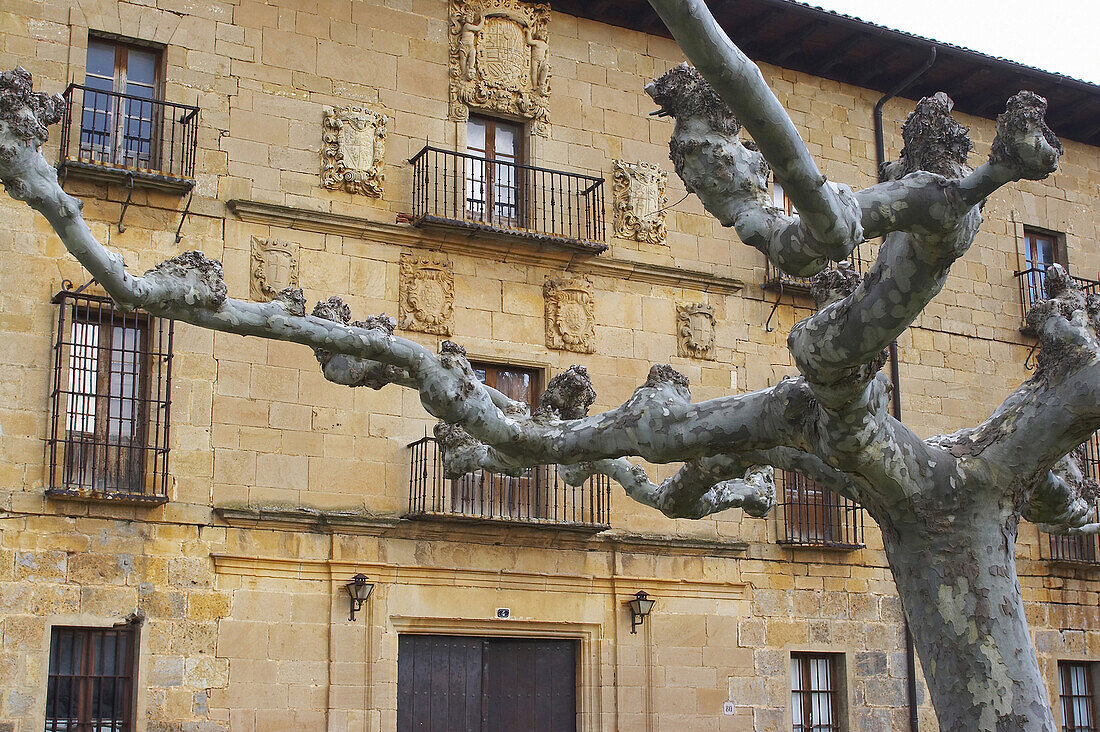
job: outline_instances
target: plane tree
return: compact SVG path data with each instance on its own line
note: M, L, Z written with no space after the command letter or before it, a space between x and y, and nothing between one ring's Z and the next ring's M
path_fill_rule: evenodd
M669 149L676 171L711 214L788 275L812 276L816 313L793 326L787 342L799 374L766 389L693 403L685 376L660 364L623 404L602 413L589 414L596 393L583 365L554 376L535 410L479 382L461 346L445 340L437 352L394 334L395 321L382 315L356 320L340 297L332 296L307 312L303 292L289 288L264 304L228 298L220 262L186 251L138 276L126 270L121 257L97 242L81 214L82 203L63 191L40 149L62 112L62 98L32 91L31 75L19 67L0 76L0 177L8 193L45 217L66 247L119 305L215 330L312 346L327 380L377 389L391 384L418 390L424 408L440 421L436 429L448 477L482 469L514 475L531 466L555 463L566 482L578 484L597 472L612 477L635 500L675 517L700 518L733 507L762 516L775 504L773 467L800 473L861 504L881 527L887 556L943 730L1055 730L1055 725L1026 622L1015 566L1014 546L1021 517L1061 533L1096 532L1096 484L1083 474L1077 448L1100 426L1100 297L1084 294L1057 264L1046 273L1047 296L1027 316L1040 348L1034 373L979 425L923 439L891 415L884 351L919 315L975 240L985 197L1015 180L1041 180L1055 171L1063 149L1044 123L1045 99L1025 91L1008 100L987 160L973 170L966 164L972 145L944 93L922 99L903 127L904 149L886 169L887 181L856 191L825 178L757 67L726 37L701 0L650 0L694 66L677 66L645 88L663 114L676 118ZM862 241L883 236L875 261L861 277L845 261ZM789 216L769 203L768 175L780 181L798 212ZM632 458L682 467L658 484Z

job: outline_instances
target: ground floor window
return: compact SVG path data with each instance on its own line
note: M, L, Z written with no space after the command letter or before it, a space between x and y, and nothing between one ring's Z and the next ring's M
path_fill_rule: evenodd
M577 642L570 640L468 637L403 634L399 636L398 659L398 732L514 732L577 732Z
M840 732L839 675L837 654L791 653L791 683L793 732Z
M45 722L45 732L129 732L133 729L134 709L133 696L137 627L129 625L115 628L53 627L51 638Z
M1097 728L1096 723L1093 675L1093 664L1086 662L1068 662L1064 661L1059 663L1059 692L1062 715L1062 732L1096 732Z

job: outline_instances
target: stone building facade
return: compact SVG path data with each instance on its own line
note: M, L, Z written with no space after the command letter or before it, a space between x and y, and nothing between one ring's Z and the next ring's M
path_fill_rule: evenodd
M0 200L0 647L0 731L31 732L59 714L59 664L75 642L106 642L68 629L112 629L134 691L103 703L134 719L136 731L393 730L423 710L423 692L457 720L503 703L489 687L504 673L492 653L519 654L521 674L582 730L790 730L793 724L791 662L826 658L834 673L835 714L844 730L903 730L909 717L902 615L874 522L809 490L763 521L733 510L699 521L670 520L599 484L569 495L543 470L513 480L477 474L462 484L435 479L430 418L409 391L352 389L326 382L307 348L174 326L169 381L159 403L148 392L168 358L134 348L129 380L102 387L104 343L89 341L90 315L109 311L83 273L42 220L21 204ZM72 125L53 130L46 156L65 161L65 189L81 198L95 234L140 272L188 248L223 260L231 296L262 298L299 285L311 302L338 294L357 317L390 313L400 334L429 345L453 338L497 385L531 393L574 362L586 365L599 394L594 411L620 404L659 362L688 375L695 399L767 387L792 371L785 334L811 305L792 285L777 302L762 257L709 217L670 170L667 120L653 117L642 86L683 58L670 38L515 0L320 0L314 3L9 0L0 14L0 67L27 66L41 90L60 92L74 78ZM983 232L940 294L899 343L905 420L922 436L958 429L989 413L1023 378L1033 339L1021 330L1021 273L1050 253L1083 278L1097 277L1100 150L1070 137L1057 175L1003 189L985 206ZM1016 552L1034 640L1058 716L1060 662L1100 665L1100 573L1095 544L1074 562L1052 561L1049 538L1025 523ZM828 177L859 188L876 180L872 110L882 92L764 63L761 68ZM416 668L460 667L457 648L482 660L462 668L486 705L466 711L461 693L423 685ZM911 99L885 103L887 147L894 155ZM548 647L567 654L563 679L550 683L530 670ZM960 113L981 156L993 139L993 120ZM352 619L345 585L361 572L374 590ZM657 602L635 629L626 603L642 590ZM152 326L112 320L114 339L151 338ZM919 729L936 728L918 670ZM74 457L79 433L106 450ZM170 426L136 427L162 411ZM146 458L118 468L138 448Z

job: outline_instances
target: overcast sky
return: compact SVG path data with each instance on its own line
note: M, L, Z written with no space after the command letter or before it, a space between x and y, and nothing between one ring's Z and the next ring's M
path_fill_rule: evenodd
M1100 0L911 0L802 0L809 4L857 17L863 20L1062 74L1100 85Z

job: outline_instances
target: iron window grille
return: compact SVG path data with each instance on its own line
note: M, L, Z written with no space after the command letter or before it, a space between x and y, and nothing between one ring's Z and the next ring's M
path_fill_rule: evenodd
M837 654L791 653L791 701L793 732L837 732L841 731Z
M135 717L134 684L138 629L134 624L111 628L65 627L56 626L52 629L45 715L45 732L132 732Z
M864 509L855 502L836 493L797 473L777 470L776 476L781 485L780 516L781 535L778 540L780 544L845 549L856 549L864 546Z
M167 478L173 324L138 311L126 313L115 308L109 298L63 289L52 301L58 305L58 324L53 356L53 383L51 393L51 416L48 441L49 474L47 494L58 497L111 499L139 503L161 503L167 501Z
M1059 676L1058 680L1062 717L1061 732L1096 732L1095 696L1093 680L1093 664L1086 662L1076 662L1060 661L1058 665Z

